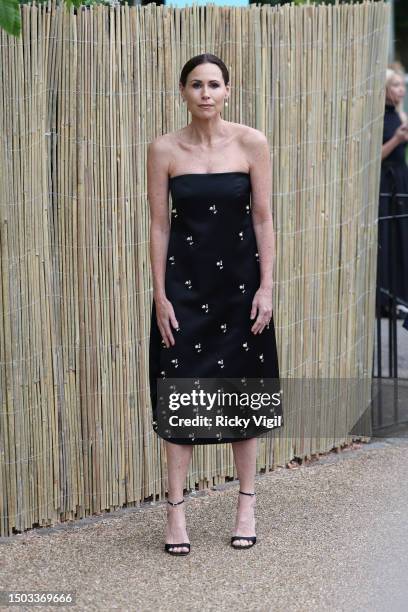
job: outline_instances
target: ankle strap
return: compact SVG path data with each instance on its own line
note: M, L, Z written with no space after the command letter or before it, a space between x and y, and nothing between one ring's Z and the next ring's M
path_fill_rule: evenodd
M239 493L246 495L253 496L257 494L255 492L251 493L244 492L240 490Z
M168 500L167 499L167 503L171 505L172 506L176 506L181 504L184 503L185 500L184 499L182 500L174 503Z

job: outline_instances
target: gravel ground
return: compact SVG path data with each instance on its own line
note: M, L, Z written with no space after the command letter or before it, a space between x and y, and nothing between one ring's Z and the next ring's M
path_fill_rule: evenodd
M250 550L232 550L229 544L238 490L237 482L186 499L186 513L192 549L188 557L173 557L163 552L165 504L133 509L43 530L38 529L10 538L1 538L0 590L36 591L70 591L76 593L77 603L67 609L74 610L189 610L301 611L378 611L397 612L408 610L408 584L405 576L408 565L408 488L407 484L408 438L389 438L322 457L318 461L293 469L281 468L257 478L257 545ZM33 609L28 607L7 606L1 609ZM56 608L42 606L43 611Z

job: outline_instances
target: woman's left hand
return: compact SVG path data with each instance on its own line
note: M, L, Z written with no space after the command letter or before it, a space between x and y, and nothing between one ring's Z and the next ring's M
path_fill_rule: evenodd
M265 327L269 324L272 316L272 289L260 287L259 288L254 295L250 317L252 319L257 315L258 315L251 330L254 334L261 333Z

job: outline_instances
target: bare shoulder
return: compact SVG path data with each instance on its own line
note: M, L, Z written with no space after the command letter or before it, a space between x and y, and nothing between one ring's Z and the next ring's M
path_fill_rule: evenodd
M151 153L156 154L164 153L170 148L172 140L171 138L172 134L163 134L165 135L160 135L153 139L148 145L148 149Z
M262 142L267 142L266 137L263 132L255 128L253 128L244 124L230 121L228 122L231 135L239 140L242 144L247 145L254 144L258 144Z
M148 146L149 155L157 158L166 159L169 163L174 157L182 144L182 135L185 129L183 128L174 132L170 132L156 137Z
M167 179L171 157L171 140L168 134L164 134L156 137L148 144L147 151L147 160L148 178L154 176L155 181L162 182L164 184Z
M264 133L260 130L245 125L241 125L241 140L243 144L250 147L268 143L267 139Z
M241 141L241 147L244 152L250 168L251 176L260 176L264 173L269 171L269 161L270 157L269 144L266 135L260 130L247 126L242 126Z

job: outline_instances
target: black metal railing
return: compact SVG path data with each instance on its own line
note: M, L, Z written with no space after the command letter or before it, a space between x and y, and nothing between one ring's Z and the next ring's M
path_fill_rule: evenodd
M397 227L400 219L408 218L408 213L404 214L399 214L397 208L397 199L408 199L408 194L390 193L380 193L380 197L389 198L390 206L390 214L385 216L379 216L378 221L382 223L389 222L389 238L388 245L387 260L389 287L387 288L381 287L377 282L376 311L376 360L377 370L375 374L373 358L373 375L380 378L384 377L382 358L383 352L383 344L384 336L382 332L382 318L384 307L384 301L386 304L386 311L385 315L388 320L388 378L398 378L398 338L397 321L401 320L398 311L398 306L403 306L408 309L408 302L396 295L398 266L397 253L398 236ZM405 313L403 326L408 330L408 317ZM381 296L386 296L387 300L381 299Z
M386 267L388 279L388 288L380 286L377 277L376 300L376 338L372 372L373 382L373 397L371 407L371 418L373 437L406 436L408 431L408 387L407 368L408 356L402 354L407 350L401 344L408 346L408 313L399 312L399 305L408 309L408 303L397 295L398 253L398 226L403 218L408 219L408 213L400 214L398 210L398 200L407 201L408 194L392 193L380 193L380 198L386 198L389 202L389 214L377 217L380 224L388 223L386 250L383 254L387 257ZM388 373L384 372L383 353L384 359L388 361ZM401 332L398 327L405 328L402 333L407 334L407 338L401 336ZM408 230L405 243L408 249ZM404 364L404 368L399 368L400 364ZM379 240L381 228L379 226Z

